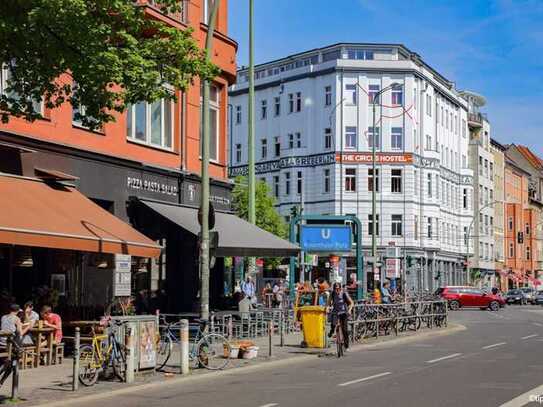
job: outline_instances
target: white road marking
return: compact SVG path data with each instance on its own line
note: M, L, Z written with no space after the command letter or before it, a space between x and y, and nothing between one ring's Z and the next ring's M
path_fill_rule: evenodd
M524 340L536 337L539 335L537 334L531 334L533 335L529 335L521 338L523 340Z
M500 407L521 407L531 403L535 402L537 397L543 395L543 384L527 392L522 394L515 398L501 405Z
M347 386L349 385L358 383L381 377L383 377L391 374L391 372L386 372L382 373L363 378L350 381L343 383L337 385L339 386Z
M543 327L543 324L539 323L534 323L532 324L539 327Z
M462 355L462 353L456 353L449 355L427 361L425 362L430 364L435 363L444 360L450 359Z
M505 342L499 342L501 343L497 343L490 345L488 345L481 348L483 349L490 349L495 347L502 346L508 344Z
M279 405L276 403L268 403L270 404L266 404L259 407L274 407Z

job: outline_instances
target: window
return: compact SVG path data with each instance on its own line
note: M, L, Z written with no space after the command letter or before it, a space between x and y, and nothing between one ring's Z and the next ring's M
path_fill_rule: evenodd
M467 159L466 155L462 154L462 167L463 169L467 168Z
M430 199L432 196L432 188L433 190L432 183L432 174L428 173L427 176L427 194Z
M288 147L289 149L293 149L294 147L294 134L288 134Z
M357 127L355 126L346 126L345 129L345 148L356 149L357 147Z
M374 128L372 127L368 127L368 147L372 149L373 149L373 144L375 139L375 148L380 150L381 146L380 128L378 127L375 128L375 133L377 134L374 134Z
M399 150L403 149L403 128L399 127L392 127L391 130L391 148L394 149Z
M402 105L403 103L403 88L401 87L396 87L398 88L393 88L391 94L392 105Z
M274 114L276 117L280 115L281 110L281 106L280 97L274 97Z
M296 136L296 148L301 148L302 146L301 135L302 134L298 132L294 135Z
M202 21L204 24L208 24L211 13L212 8L213 6L214 0L205 0L203 1L202 14Z
M267 158L267 139L261 139L261 158L263 159Z
M218 161L219 145L219 117L220 89L216 86L210 85L210 103L209 108L210 130L210 159L214 161ZM202 108L200 108L200 139L203 140L202 133L203 129L202 120ZM201 101L202 104L202 98Z
M372 214L368 214L368 233L370 236L373 235L373 216ZM376 222L375 226L376 232L376 236L379 236L379 214L376 214Z
M236 119L235 121L236 125L237 125L241 124L242 120L242 113L241 109L242 109L240 105L237 105L236 108Z
M514 246L513 242L509 242L509 258L514 258Z
M275 197L278 198L279 196L279 176L273 176L273 180L274 192Z
M237 163L241 162L242 153L241 148L241 144L236 144L236 161Z
M260 117L262 120L267 118L267 100L262 100L261 103L261 113Z
M418 170L415 169L414 172L414 191L416 197L418 195L419 187L419 177Z
M302 171L298 171L297 174L297 194L300 195L302 194Z
M429 217L427 219L427 235L428 239L433 239L433 230L432 219L433 218Z
M289 113L293 113L294 111L294 93L293 95L292 93L288 95L289 105Z
M512 231L514 226L513 223L513 217L509 217L508 220L508 228L511 232Z
M128 107L127 112L127 138L135 141L154 146L168 149L172 149L173 131L173 103L169 100L164 99L153 102L152 104L144 102L137 103ZM217 149L218 135L217 111L213 110L216 114L210 116L210 133L211 137L210 154L210 159L216 159L218 153Z
M11 68L15 62L12 60L14 62L7 64L2 64L0 61L0 94L6 95L6 97L22 101L20 96L14 91L8 91L9 83L12 76ZM43 104L41 100L36 100L32 99L33 108L35 112L43 115ZM84 115L84 108L83 106L79 109L73 106L73 109L77 111L81 110L80 114ZM76 90L77 86L75 83L72 89Z
M400 169L392 169L391 172L391 192L394 193L401 193L402 191L402 170Z
M286 172L285 175L285 193L286 195L290 195L290 186L291 176L290 172Z
M330 86L325 86L325 106L331 106L332 102L332 87Z
M357 95L356 84L346 84L345 87L345 99L348 104L356 105L357 103Z
M324 193L329 193L330 191L330 169L324 169Z
M531 248L532 247L528 246L526 248L526 260L531 260Z
M392 236L402 236L402 215L392 215Z
M347 59L362 60L373 60L374 58L374 52L371 50L357 49L353 48L349 48L348 50L347 48Z
M331 128L325 128L324 133L324 148L327 149L331 149L332 147L332 135Z
M463 207L464 209L468 209L468 191L465 187L463 190Z
M490 162L489 165L489 169L490 173L489 175L491 180L493 180L494 176L494 167L492 162Z
M274 142L275 156L278 157L279 157L281 153L281 150L280 137L276 137L274 138Z
M426 144L425 149L428 150L432 150L432 137L430 135L426 135Z
M426 100L426 111L429 116L432 116L432 99L431 95L427 95Z
M380 97L375 98L378 93L379 93L380 89L380 85L373 84L375 85L370 84L368 88L368 100L370 104L373 104L375 101L375 105L380 103Z
M348 192L356 192L356 169L352 168L348 168L346 169L345 170L345 191Z
M466 121L465 119L462 119L462 137L465 138L466 138L466 133L467 135L466 130L467 126Z
M530 234L530 225L531 224L527 223L525 225L525 232L528 237Z
M368 169L368 191L372 192L374 187L373 169ZM376 169L375 186L376 192L379 192L379 169Z
M418 215L415 215L414 218L414 240L418 240L419 232L419 219Z
M483 176L483 160L482 156L479 156L479 175L482 176Z
M464 229L464 245L467 246L468 244L468 227L464 226L463 231Z
M297 92L296 95L296 112L300 112L301 110L302 100L301 96L301 92Z
M489 176L489 172L488 163L489 163L487 159L485 159L484 162L484 173L485 177L488 177Z

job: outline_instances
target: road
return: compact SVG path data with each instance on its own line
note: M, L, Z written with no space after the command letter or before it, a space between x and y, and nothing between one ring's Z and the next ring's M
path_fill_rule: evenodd
M396 346L375 348L349 352L345 358L323 357L245 372L174 384L112 397L98 402L102 406L128 407L147 406L202 406L271 407L384 406L461 406L466 407L539 405L535 402L528 404L529 396L543 394L543 308L512 306L498 312L464 310L452 313L452 321L465 325L467 330L448 335L404 343ZM83 406L96 406L96 402L77 404ZM521 395L521 399L513 400Z

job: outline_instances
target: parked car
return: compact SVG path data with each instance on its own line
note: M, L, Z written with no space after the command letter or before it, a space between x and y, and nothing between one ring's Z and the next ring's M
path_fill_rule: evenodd
M535 298L537 293L535 289L533 288L527 287L523 287L519 289L524 293L526 298L529 303L534 304L535 304Z
M506 302L509 304L518 304L523 305L527 304L529 300L528 299L525 293L520 289L511 289L507 291L506 296Z
M466 286L446 286L436 290L436 295L448 301L449 307L452 310L457 310L462 307L477 307L481 309L489 309L493 311L498 311L501 307L505 306L505 301L502 296L498 294L496 295L477 288Z
M543 305L543 291L538 291L535 299L535 303L538 305Z

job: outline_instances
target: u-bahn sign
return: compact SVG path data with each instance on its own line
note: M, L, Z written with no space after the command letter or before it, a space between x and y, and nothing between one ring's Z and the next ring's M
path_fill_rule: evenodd
M352 231L350 226L346 225L302 225L300 243L302 250L306 252L350 252L352 245Z

